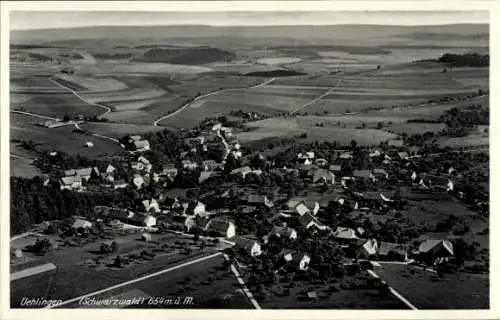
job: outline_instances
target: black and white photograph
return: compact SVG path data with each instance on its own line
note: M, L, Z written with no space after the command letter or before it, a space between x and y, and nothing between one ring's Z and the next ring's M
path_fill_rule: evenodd
M244 10L170 11L165 1L163 10L99 10L8 10L7 77L8 119L2 119L9 156L1 154L9 165L6 178L9 197L4 214L9 231L7 264L10 309L159 309L430 310L490 310L490 21L494 20L487 9L407 10L306 10L259 10L259 5Z

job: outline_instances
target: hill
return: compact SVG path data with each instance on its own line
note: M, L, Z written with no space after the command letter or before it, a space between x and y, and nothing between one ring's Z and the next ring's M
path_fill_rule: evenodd
M132 60L142 62L157 62L179 64L201 64L222 61L228 61L233 60L237 57L234 53L216 48L206 47L197 47L195 48L153 48L146 51L140 55L135 56Z

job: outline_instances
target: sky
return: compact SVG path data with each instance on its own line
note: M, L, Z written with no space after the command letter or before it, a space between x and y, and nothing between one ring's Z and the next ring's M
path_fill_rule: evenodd
M181 25L241 26L278 25L320 25L353 24L406 25L430 25L464 23L489 23L488 11L284 11L220 12L149 12L127 11L11 11L9 18L11 30L20 30L98 26Z

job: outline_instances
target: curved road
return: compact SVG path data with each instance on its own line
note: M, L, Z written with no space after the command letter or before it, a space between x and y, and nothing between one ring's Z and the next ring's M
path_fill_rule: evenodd
M78 98L84 102L88 104L103 108L103 109L107 110L102 114L98 116L101 118L113 110L110 108L104 105L102 105L98 103L94 103L87 100L81 96L75 91L72 89L61 84L53 79L53 77L49 78L50 82L51 81L62 88L68 90Z
M217 94L224 92L236 91L237 90L256 88L266 85L274 81L275 79L276 78L272 78L264 82L253 86L240 88L235 88L223 89L215 91L199 96L195 98L191 101L185 104L175 111L173 113L165 115L159 118L153 122L154 127L155 126L160 126L159 124L162 120L167 119L181 112L186 109L190 106L195 102L201 99Z

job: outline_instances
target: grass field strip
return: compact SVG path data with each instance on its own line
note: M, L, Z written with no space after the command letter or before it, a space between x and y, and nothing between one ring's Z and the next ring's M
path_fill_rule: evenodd
M88 101L77 93L77 92L70 88L65 86L62 84L56 81L51 77L49 80L61 87L67 90L68 90L78 98L81 100L85 103L99 107L105 109L106 111L98 117L102 117L112 111L111 108L107 107L107 106L96 103L93 103Z
M221 251L213 254L196 259L171 267L159 271L148 275L131 280L94 292L77 297L64 301L58 304L50 305L44 308L50 308L48 309L60 307L80 300L89 297L97 295L132 284L166 273L179 269L192 264L207 260L213 258L222 254Z
M390 286L389 285L389 289L392 294L401 301L407 305L410 309L414 310L418 310L418 308L411 303L404 297L398 292ZM378 276L375 272L371 270L367 270L368 273L373 277L379 279L381 279L382 283L386 284L386 282Z
M292 114L296 113L299 111L311 105L320 100L326 96L330 94L337 88L338 88L342 81L342 78L340 78L337 82L335 86L330 88L329 90L318 97L304 104L303 104L291 112L289 113Z
M259 310L262 309L256 300L251 292L246 285L239 272L234 265L234 264L231 263L231 269L234 274L235 275L237 280L240 284L242 287L245 294L250 301L254 307L254 308ZM224 254L224 258L228 261L229 261L229 256L226 254Z
M191 106L195 103L204 98L224 92L236 91L238 90L256 88L266 85L274 81L275 77L265 81L259 84L249 87L239 88L235 88L223 89L215 91L199 96L195 98L191 101L185 104L178 109L172 113L163 116L154 121L153 124L155 126L159 126L158 123L165 119L167 119L181 112Z

